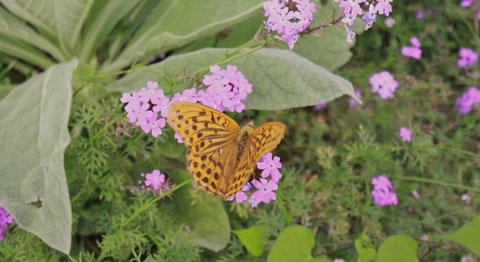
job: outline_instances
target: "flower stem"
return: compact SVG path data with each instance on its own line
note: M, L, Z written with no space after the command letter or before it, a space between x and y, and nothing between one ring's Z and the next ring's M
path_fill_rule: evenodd
M461 185L447 183L445 182L439 181L432 179L417 177L402 177L398 179L404 180L420 182L425 183L435 184L443 186L456 188L459 189L477 192L480 192L480 189L465 186Z
M166 192L166 193L159 196L149 201L134 212L126 221L122 223L120 227L122 228L129 224L131 221L144 211L146 210L161 199L177 190L182 187L191 182L191 179L187 179L189 180L184 181L178 185Z

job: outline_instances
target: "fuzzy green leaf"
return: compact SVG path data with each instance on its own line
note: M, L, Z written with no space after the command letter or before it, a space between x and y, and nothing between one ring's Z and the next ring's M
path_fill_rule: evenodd
M395 235L387 238L380 246L377 257L376 262L417 262L417 244L414 239L408 236L404 235Z
M265 233L261 228L255 226L246 229L238 230L234 230L233 233L235 233L242 243L246 248L248 252L254 256L261 256L264 250Z
M191 233L191 238L194 244L217 252L225 248L229 242L231 232L229 219L220 199L216 199L211 196L206 194L203 190L199 189L195 190L189 185L178 190L173 197L179 222L180 221L188 227ZM176 177L190 177L184 170L177 171Z
M277 239L268 256L267 261L272 262L284 262L296 261L300 262L305 261L322 261L323 258L319 258L315 259L311 257L311 252L314 246L315 241L313 232L308 228L301 226L297 225L293 225L286 228L279 234Z
M275 49L262 49L247 56L238 59L230 63L237 66L253 86L253 92L249 94L245 102L247 109L270 110L278 110L309 106L330 101L340 96L347 94L353 97L354 91L351 83L304 58L290 51ZM150 81L156 79L161 72L167 73L175 69L182 71L184 67L191 72L214 64L224 56L228 49L203 49L198 51L182 55L174 56L162 62L151 66L147 69L139 70L127 76L108 88L111 91L129 92L136 91Z
M1 0L1 3L5 5L11 12L42 30L48 33L52 36L56 36L56 22L54 12L54 1L48 1L26 0Z
M376 255L376 251L373 247L367 235L366 235L364 231L355 241L355 247L358 254L358 258L357 262L368 262L374 259Z
M207 1L189 0L164 0L157 7L135 36L132 39L126 48L118 58L110 65L105 68L105 71L111 72L122 68L129 65L138 59L149 55L161 53L179 47L206 36L214 34L227 27L243 20L261 7L263 0L211 0Z
M480 215L475 218L475 219L468 223L464 225L457 231L451 234L446 236L445 238L453 241L461 245L466 247L476 254L476 255L480 256Z
M50 246L65 253L69 253L71 240L71 227L72 223L70 202L64 168L64 150L71 140L67 128L72 97L71 82L72 73L77 64L75 60L68 63L53 66L43 73L33 77L23 84L16 87L0 102L0 140L3 144L0 148L0 176L3 180L0 184L0 203L13 217L18 226L36 235Z

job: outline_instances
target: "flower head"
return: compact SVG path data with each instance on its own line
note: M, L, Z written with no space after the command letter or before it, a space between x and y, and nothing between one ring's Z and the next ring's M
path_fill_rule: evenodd
M469 90L464 93L458 98L457 99L456 104L458 107L458 113L459 115L469 113L471 110L473 105L480 103L480 90L475 87L471 86Z
M0 208L0 241L2 241L4 240L4 236L7 231L8 224L14 223L13 222L13 217L9 215L9 214L1 205Z
M263 170L261 175L263 179L264 178L270 177L276 182L280 181L279 180L282 176L278 169L282 167L282 163L280 161L280 157L276 156L272 159L272 155L273 156L271 152L269 152L261 158L261 159L257 164L257 168Z
M263 202L268 203L272 200L276 200L276 195L273 191L278 189L278 187L277 183L273 180L267 181L268 180L262 178L260 181L256 180L253 180L252 184L259 190L255 192L254 192L251 197L256 204Z
M474 0L462 0L460 4L462 7L470 7L473 1Z
M478 54L471 49L462 47L461 49L460 47L459 54L460 58L457 61L457 65L462 68L470 67L471 66L475 63L478 58Z
M383 72L376 73L371 76L370 75L369 81L372 86L372 92L374 93L378 93L382 99L386 100L387 99L393 98L393 94L398 86L398 83L391 74L387 71L381 71Z
M160 171L158 170L153 170L152 173L143 174L142 172L141 176L145 178L144 184L147 188L149 190L153 189L154 190L158 190L164 184L165 180L165 175L160 173ZM141 183L142 183L142 181L138 181ZM144 187L143 185L142 188Z
M407 142L411 141L411 130L408 129L404 127L401 127L399 133L399 134L402 139L402 141Z
M412 45L413 46L403 46L401 51L402 55L413 58L418 60L419 59L421 58L422 50L420 49L421 45L418 39L419 38L413 37L411 39L410 37L410 41Z
M375 203L381 206L392 205L397 205L398 203L397 197L395 192L393 191L393 187L390 181L386 175L382 173L379 177L373 178L371 182L374 186L374 188L371 193L374 199Z

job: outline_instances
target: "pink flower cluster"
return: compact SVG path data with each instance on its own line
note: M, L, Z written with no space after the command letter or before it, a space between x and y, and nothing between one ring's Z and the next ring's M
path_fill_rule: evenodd
M372 92L374 93L378 93L382 99L386 100L387 99L393 98L393 94L398 86L399 85L398 83L391 74L387 71L381 71L383 72L376 73L371 76L370 75L369 81L372 86Z
M355 34L350 27L353 26L355 18L360 15L365 22L365 30L368 30L373 24L376 20L376 14L387 16L392 12L392 7L390 3L394 0L379 0L374 3L366 0L333 0L334 3L338 3L339 7L343 9L344 17L342 21L345 25L347 32L347 42L352 43Z
M462 0L460 4L463 7L467 8L471 6L473 2L473 0ZM480 6L477 12L477 19L480 20Z
M273 191L278 189L278 182L282 176L282 175L278 169L282 167L282 165L278 156L273 157L272 153L269 152L261 158L261 159L257 164L257 168L262 170L260 181L255 179L243 186L242 191L237 192L235 196L236 201L240 203L245 201L251 204L252 208L256 206L261 202L268 203L272 200L276 200L276 195ZM233 196L229 201L233 200ZM250 197L246 194L249 193Z
M144 184L140 187L145 188L146 186L147 190L149 190L153 189L154 190L159 190L162 185L164 184L165 180L165 175L160 172L160 171L155 169L151 173L143 174L142 172L141 176L146 179L144 181L140 180L138 184Z
M300 33L309 27L313 19L313 15L316 11L316 7L314 3L309 0L267 0L263 5L265 12L265 16L268 18L265 26L267 30L277 32L280 36L280 38L288 44L290 50L294 49L294 45L298 39Z
M390 181L386 175L384 174L383 174L375 178L373 178L371 182L374 187L374 188L371 193L374 199L375 203L381 206L392 205L397 205L398 203L397 197L395 191L394 193L393 187Z
M245 109L245 105L242 101L246 99L247 95L252 92L252 86L241 72L237 71L237 67L232 65L227 65L227 69L223 70L217 65L210 67L211 76L206 74L202 82L206 86L206 90L199 90L197 94L198 100L203 104L219 111L224 111L226 107L231 112L235 111L239 113Z
M0 241L2 241L4 240L4 236L7 231L8 224L14 223L13 222L13 217L9 215L9 214L1 205L0 208Z
M399 135L402 139L402 141L407 142L411 141L411 130L408 129L404 127L400 127L399 134Z
M136 123L146 134L151 133L154 138L162 134L162 130L166 125L166 119L170 104L176 102L189 102L193 103L200 102L205 105L223 112L226 108L230 111L242 112L245 108L243 101L252 90L252 86L241 72L237 71L236 66L228 65L226 70L223 70L217 65L210 67L211 76L206 74L202 82L205 86L205 90L197 90L194 88L187 89L180 93L175 93L171 99L164 95L163 90L158 88L158 83L149 81L146 87L137 92L122 94L121 102L127 104L124 108L127 112L127 117L131 123ZM175 137L179 143L182 143L181 138L177 133Z
M420 49L421 45L418 39L419 38L413 37L409 39L411 40L410 41L412 45L413 46L403 46L401 52L404 56L413 58L418 60L419 59L421 58L422 50Z
M472 66L477 60L478 58L478 54L471 49L462 47L461 49L460 47L459 54L460 58L457 61L457 63L458 67L465 68Z
M460 115L465 114L470 112L474 104L480 103L480 90L475 87L472 86L468 91L464 93L458 98L457 99L456 104L458 107L458 114Z

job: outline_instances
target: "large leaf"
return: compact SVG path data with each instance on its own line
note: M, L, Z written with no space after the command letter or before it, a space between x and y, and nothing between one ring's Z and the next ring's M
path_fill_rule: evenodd
M82 27L89 11L92 5L94 0L55 0L55 14L58 36L59 41L65 51L71 52L78 41Z
M4 53L17 58L21 58L23 60L33 64L41 68L45 69L49 67L55 63L47 56L33 47L26 44L20 41L0 35L0 52Z
M185 224L189 229L191 233L191 238L195 245L206 248L217 252L225 248L229 241L231 231L228 217L221 200L205 193L200 189L195 190L188 186L180 189L175 193L174 198L175 206L179 221ZM177 171L176 177L190 177L184 170Z
M113 0L106 3L107 4L101 3L96 7L102 8L90 14L91 24L86 27L86 31L83 37L83 41L80 52L80 63L86 63L93 56L94 52L98 46L112 30L115 26L128 12L132 10L139 1L140 0Z
M53 0L38 1L36 0L1 0L2 5L3 4L13 13L37 27L39 29L44 31L48 33L52 36L56 36L56 22L54 12L55 8Z
M371 261L375 258L376 254L376 250L373 247L368 236L367 236L364 231L355 241L355 247L358 254L358 257L357 262L367 262Z
M249 94L245 102L248 109L263 109L276 110L308 106L326 102L345 94L354 96L352 84L346 80L294 53L287 50L271 49L262 49L230 63L236 65L253 86L253 92ZM153 65L148 69L139 70L127 76L108 88L111 91L130 92L138 90L140 86L145 86L148 81L158 78L159 73L167 73L175 69L183 71L183 67L191 72L214 64L222 58L228 50L224 49L204 49L191 53L172 57L160 63Z
M266 235L264 231L260 227L256 226L245 229L239 230L235 230L232 232L236 234L239 239L246 248L249 253L253 255L259 257L257 256L263 255L262 254L264 250L264 243L263 243L266 239Z
M404 235L395 235L387 238L380 246L377 257L376 262L417 262L417 244L414 239L408 236Z
M308 262L317 261L317 262L330 261L325 258L313 258L311 254L315 241L313 232L308 228L301 226L297 225L293 225L286 228L279 234L277 239L269 254L267 261L272 262L289 262L293 261L300 262Z
M0 7L0 33L6 36L17 39L34 46L40 49L49 53L57 59L61 61L65 60L65 57L57 47L35 31L35 30L30 27L23 21L13 15L5 9Z
M261 7L263 0L211 0L207 1L189 0L163 0L151 14L149 18L135 36L121 55L112 64L105 68L105 71L114 71L129 65L138 59L146 56L163 52L185 45L192 41L217 32L246 18Z
M478 256L480 256L480 214L472 221L464 225L457 231L449 235L445 236L445 238L453 241L459 244L468 248Z
M70 251L71 235L71 210L64 168L64 151L70 140L67 127L72 96L71 83L72 73L77 64L75 60L65 64L60 64L52 67L45 72L32 78L23 84L14 88L5 98L0 101L0 140L3 144L0 148L0 176L2 183L0 183L0 203L14 218L17 224L22 228L36 235L52 247L66 253Z

